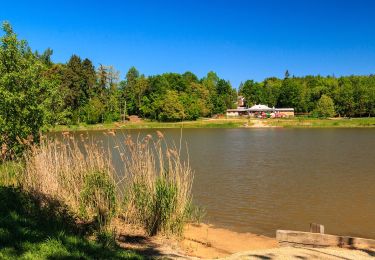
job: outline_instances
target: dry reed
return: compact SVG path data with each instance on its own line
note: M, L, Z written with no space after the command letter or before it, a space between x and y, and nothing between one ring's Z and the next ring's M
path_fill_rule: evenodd
M63 133L62 141L43 139L39 146L33 146L25 156L25 173L22 180L23 188L29 191L45 194L65 203L72 212L86 220L98 219L106 224L111 217L118 215L124 216L128 222L141 224L151 236L159 232L180 234L184 225L188 220L191 207L191 190L193 178L193 173L188 163L182 161L180 151L174 147L169 147L161 132L157 132L155 140L150 134L143 139L126 137L124 142L116 141L115 147L103 148L101 143L96 143L83 136L78 141L68 133ZM117 134L113 131L106 134L110 139ZM116 162L116 169L113 162L113 157L120 158L121 162ZM115 138L111 140L121 140L121 138ZM114 157L115 153L120 153Z
M174 146L170 147L165 140L163 134L157 130L157 137L155 141L151 135L148 135L142 140L137 139L135 143L130 136L125 139L124 145L120 145L122 152L122 161L126 173L122 181L126 185L125 208L126 219L137 222L143 225L149 234L153 235L161 231L168 233L181 234L184 225L189 219L189 214L191 206L191 192L193 177L193 173L188 162L182 162L179 150Z
M85 220L93 220L97 218L109 217L115 210L117 196L114 196L115 183L113 179L115 172L111 164L110 155L105 153L99 145L92 143L80 143L68 134L64 134L62 141L54 140L44 140L37 146L32 146L25 157L25 172L23 182L23 188L31 192L47 195L52 198L60 201L67 205L72 212Z

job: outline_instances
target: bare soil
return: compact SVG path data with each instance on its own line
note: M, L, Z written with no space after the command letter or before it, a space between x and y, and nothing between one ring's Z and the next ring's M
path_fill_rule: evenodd
M117 241L121 247L135 251L146 256L174 258L183 258L187 259L202 258L220 258L228 256L238 252L252 250L270 249L278 247L277 242L274 238L248 233L239 233L224 229L218 228L205 224L191 224L186 226L185 231L182 237L165 236L161 235L150 237L140 228L117 219L113 224L117 234Z

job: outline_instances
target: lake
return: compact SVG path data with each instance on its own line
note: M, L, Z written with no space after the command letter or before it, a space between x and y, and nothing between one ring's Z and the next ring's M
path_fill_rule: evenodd
M193 195L196 203L205 207L207 212L206 221L211 224L241 232L251 232L275 237L276 229L286 229L308 231L311 222L325 225L325 233L375 238L375 129L299 129L265 128L262 129L184 129L182 133L182 144L188 143L190 164L195 172ZM179 129L163 129L162 131L169 140L179 143L181 133ZM124 134L143 135L155 133L156 130L123 130ZM125 138L118 130L116 137L105 136L100 132L88 132L96 138Z

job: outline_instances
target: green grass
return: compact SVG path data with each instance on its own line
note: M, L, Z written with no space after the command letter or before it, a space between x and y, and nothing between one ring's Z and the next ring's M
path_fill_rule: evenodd
M123 250L116 245L108 246L108 243L104 244L87 238L84 229L78 227L75 223L74 219L66 212L56 209L53 203L43 204L48 206L41 207L40 201L16 188L0 186L0 259L143 259L142 256L130 251Z
M228 119L200 119L196 121L170 122L160 122L145 120L140 122L112 123L89 125L84 124L68 126L57 126L49 130L55 132L63 131L90 130L126 129L154 129L177 128L240 128L247 124L251 126L251 122L257 119L237 118L232 118ZM369 127L375 127L375 117L365 118L350 118L352 119L343 118L325 119L301 117L293 117L295 118L275 119L266 119L260 120L266 125L279 127L296 128L343 128L362 127L360 128Z
M118 129L154 129L177 128L237 128L243 126L248 120L244 118L240 118L238 119L213 119L215 120L202 119L194 121L172 122L161 122L146 120L139 122L114 123L110 123L90 125L85 124L66 126L60 125L50 129L52 132L65 131L88 130L95 130Z
M272 126L292 128L358 128L375 127L375 117L365 118L350 118L352 119L345 118L323 119L312 118L300 117L294 117L296 118L284 119L274 119L264 120L265 124Z
M0 186L19 186L19 184L21 180L21 175L23 166L21 162L11 161L8 161L0 163Z

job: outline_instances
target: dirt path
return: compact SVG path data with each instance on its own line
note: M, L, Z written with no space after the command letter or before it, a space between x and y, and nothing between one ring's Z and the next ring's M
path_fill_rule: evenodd
M256 128L265 128L278 127L276 126L272 126L268 124L267 123L266 119L251 119L249 125L245 125L245 127Z

